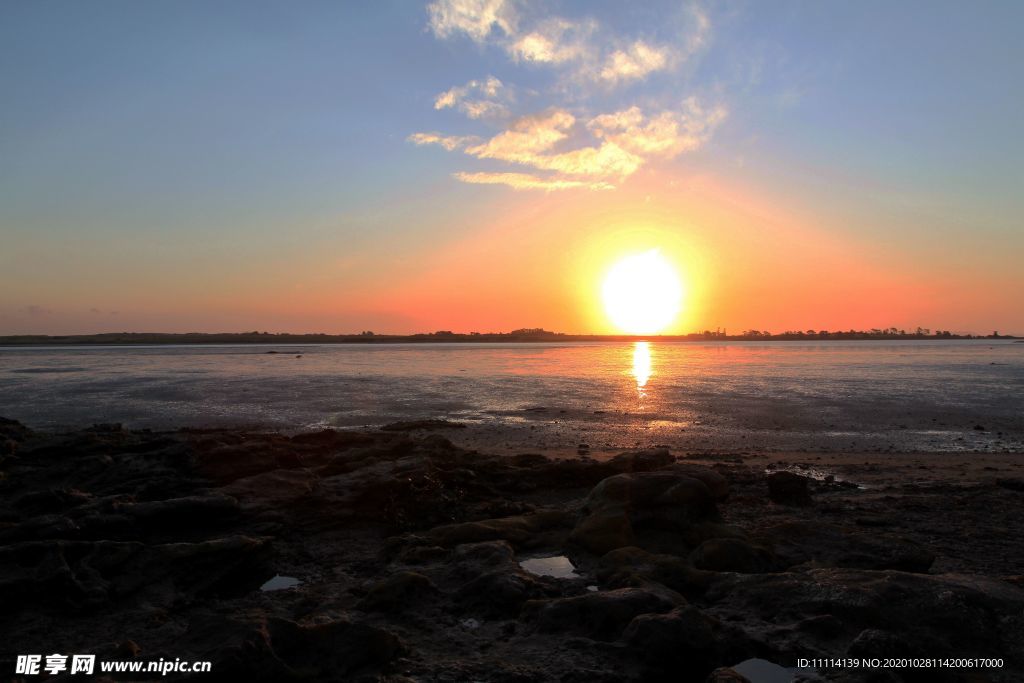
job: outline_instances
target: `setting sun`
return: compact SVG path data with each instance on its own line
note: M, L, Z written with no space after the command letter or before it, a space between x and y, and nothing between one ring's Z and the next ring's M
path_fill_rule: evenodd
M623 332L630 334L658 334L672 323L680 311L683 293L680 279L673 265L655 248L649 251L624 257L612 267L605 278L602 289L602 297L606 313L613 324Z

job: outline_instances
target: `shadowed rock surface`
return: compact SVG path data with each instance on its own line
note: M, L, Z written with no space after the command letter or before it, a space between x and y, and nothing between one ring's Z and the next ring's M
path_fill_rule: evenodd
M766 469L746 456L680 457L664 449L625 453L610 459L550 459L536 453L501 458L459 448L440 435L409 435L422 427L364 433L330 430L293 435L225 430L131 431L109 424L62 434L40 434L0 418L0 666L12 672L16 653L95 653L102 659L210 659L214 671L195 680L512 681L744 681L731 667L757 657L792 668L799 657L1002 657L1001 670L831 670L802 673L808 681L1014 681L1024 679L1024 607L1021 493L1006 476L889 482L868 487ZM576 570L565 579L531 573L519 563L527 557L567 557ZM263 593L259 587L276 574L299 579L295 587ZM857 464L842 474L855 476L873 464Z

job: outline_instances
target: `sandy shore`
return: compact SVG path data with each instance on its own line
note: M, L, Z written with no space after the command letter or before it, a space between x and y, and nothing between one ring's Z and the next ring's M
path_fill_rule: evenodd
M629 451L615 455L592 451L495 455L443 425L399 425L390 431L324 431L288 435L231 430L135 431L105 425L61 434L37 433L13 421L0 421L0 669L10 674L17 653L95 653L99 659L210 660L214 673L194 675L197 680L523 681L739 681L790 669L782 675L807 680L1015 681L1024 678L1024 552L1024 458L1018 453L928 454ZM907 668L796 667L799 658L1001 658L1001 667Z

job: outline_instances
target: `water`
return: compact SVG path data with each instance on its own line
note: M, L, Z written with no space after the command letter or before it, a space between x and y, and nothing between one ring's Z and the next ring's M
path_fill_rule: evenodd
M280 575L276 575L260 586L260 591L265 592L271 592L281 590L286 590L301 585L302 581L294 577Z
M325 427L360 428L414 418L446 418L466 423L469 429L444 432L453 441L500 451L576 449L586 443L595 457L623 448L663 444L683 449L996 451L1024 449L1024 345L1000 340L816 342L319 345L0 348L0 414L41 429L120 421L130 427L253 425L284 430Z
M575 567L567 557L563 555L541 557L526 559L519 562L520 566L526 571L535 575L569 579L579 577Z

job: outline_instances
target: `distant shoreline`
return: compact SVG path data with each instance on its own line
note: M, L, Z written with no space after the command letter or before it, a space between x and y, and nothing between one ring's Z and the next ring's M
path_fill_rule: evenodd
M523 330L506 333L473 333L465 334L445 332L393 335L367 333L338 335L319 334L225 333L111 333L88 335L16 335L0 336L0 346L107 345L174 345L241 344L267 345L278 344L302 344L501 343L606 342L668 341L672 342L729 341L812 341L863 340L908 341L935 340L1019 340L1015 335L959 335L941 331L910 332L844 331L807 333L803 332L765 333L731 335L718 332L693 333L684 335L587 335L555 333L542 330Z

